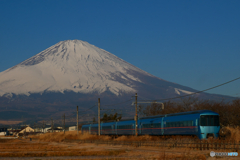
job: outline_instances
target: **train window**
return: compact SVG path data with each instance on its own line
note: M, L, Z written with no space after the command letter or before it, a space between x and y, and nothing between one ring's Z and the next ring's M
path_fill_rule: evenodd
M149 128L149 124L143 124L143 128Z
M180 122L180 126L183 127L183 122Z
M219 126L219 116L217 115L203 115L201 116L200 117L200 125L203 126Z
M187 126L187 121L184 121L184 126Z
M107 130L112 129L111 126L104 126L103 125L102 130Z
M98 131L98 127L93 127L92 126L91 131Z
M189 126L193 126L193 121L182 121L178 122L168 122L166 123L166 127L182 127ZM161 124L159 124L159 127L161 127Z
M176 127L179 127L180 126L180 122L176 122Z
M161 127L161 123L153 123L153 127L156 128L157 128Z

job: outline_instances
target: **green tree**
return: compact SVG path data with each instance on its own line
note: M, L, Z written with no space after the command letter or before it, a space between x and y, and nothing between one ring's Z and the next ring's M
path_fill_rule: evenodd
M103 116L100 120L103 122L112 121L116 121L121 120L122 116L120 115L117 114L119 113L114 113L116 114L112 115L113 114L107 115L105 112Z

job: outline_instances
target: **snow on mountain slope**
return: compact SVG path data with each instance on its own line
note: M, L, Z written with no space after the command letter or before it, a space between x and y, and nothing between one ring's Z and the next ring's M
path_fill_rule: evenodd
M96 92L101 93L107 90L118 96L123 92L127 93L131 92L135 92L134 85L135 82L144 83L135 75L132 72L156 78L158 78L130 64L110 53L104 50L94 46L86 42L78 40L65 40L67 41L62 41L54 45L34 56L11 68L0 73L0 96L7 95L11 95L13 93L17 95L21 94L28 95L32 93L42 93L48 91L57 92L72 91L82 93L87 93Z
M184 90L177 88L173 88L175 89L175 93L179 95L183 95L180 93L189 94L193 94L195 92L192 92Z

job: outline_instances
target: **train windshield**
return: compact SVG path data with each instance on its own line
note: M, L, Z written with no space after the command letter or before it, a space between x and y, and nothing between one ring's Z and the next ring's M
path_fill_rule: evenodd
M217 115L201 115L200 118L200 126L219 126L219 116Z

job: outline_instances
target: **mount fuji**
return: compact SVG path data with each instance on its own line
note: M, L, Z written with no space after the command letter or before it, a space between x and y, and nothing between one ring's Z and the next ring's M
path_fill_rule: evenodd
M58 43L13 67L6 70L0 73L0 112L13 111L32 113L38 116L46 114L46 109L49 114L53 114L58 115L63 112L75 110L75 108L69 106L75 106L80 104L83 106L89 106L93 104L97 101L97 97L101 97L105 103L121 101L127 98L128 99L136 93L149 99L158 99L169 98L192 93L198 91L191 88L167 81L150 74L138 68L108 52L84 41L78 40L66 40ZM194 95L200 98L206 99L220 99L225 96L203 93Z

